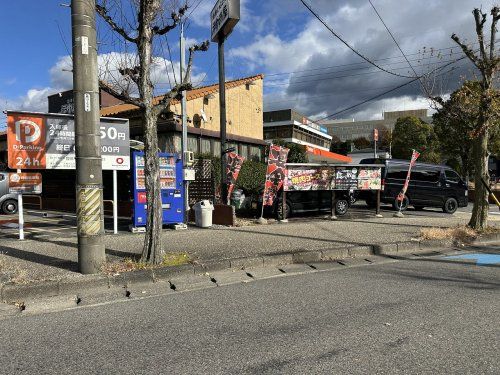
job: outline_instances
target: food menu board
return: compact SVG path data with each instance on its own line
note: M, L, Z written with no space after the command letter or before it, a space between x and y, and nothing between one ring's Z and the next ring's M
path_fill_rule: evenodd
M330 190L330 184L332 179L333 169L326 167L310 167L308 168L296 168L287 170L287 173L285 181L285 190L290 191L326 190Z
M358 190L381 190L381 168L360 168L358 176Z
M174 157L159 157L160 169L160 181L161 189L175 189L176 177L176 161ZM136 161L135 165L136 169L136 189L141 190L145 190L144 158L144 155L136 155Z
M343 166L318 166L304 164L300 165L291 165L287 166L287 172L284 185L286 191L330 190L381 190L382 186L381 181L381 168L376 166L365 166L361 165L351 166L347 165Z
M343 167L341 168L335 168L335 172L334 179L332 182L332 188L336 190L358 190L358 168L354 167Z

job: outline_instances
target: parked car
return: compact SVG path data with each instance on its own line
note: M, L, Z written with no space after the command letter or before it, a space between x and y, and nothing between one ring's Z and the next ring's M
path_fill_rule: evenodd
M401 210L406 210L410 204L417 210L421 210L425 207L437 207L442 209L446 213L452 214L456 211L458 207L466 207L468 203L468 188L467 184L458 173L448 166L423 163L416 163L412 170L409 186L403 201L399 202L397 198L405 182L409 165L409 161L392 159L388 160L378 159L363 159L359 164L382 164L382 181L385 189L381 192L381 202L392 204L395 210L399 210L401 204ZM374 207L376 204L376 192L372 191L362 191L357 198L364 199L369 207Z
M327 190L313 190L309 191L286 191L286 217L290 217L297 213L326 212L330 212L331 208L331 191ZM350 195L348 191L335 191L335 200L334 202L336 215L341 216L345 215L348 211L351 204ZM279 197L275 202L274 208L273 212L278 219L282 219L283 217L282 193L280 192Z
M0 213L9 214L13 214L17 213L18 209L18 203L16 194L12 194L8 192L8 172L0 172Z

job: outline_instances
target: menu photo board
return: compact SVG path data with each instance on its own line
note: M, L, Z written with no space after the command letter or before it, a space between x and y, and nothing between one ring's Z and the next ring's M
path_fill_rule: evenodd
M329 167L302 167L300 168L295 168L287 169L287 173L285 181L285 190L290 191L326 190L330 190L334 170Z
M358 176L358 190L381 190L382 186L381 181L381 168L373 167L367 167L365 168L360 168Z

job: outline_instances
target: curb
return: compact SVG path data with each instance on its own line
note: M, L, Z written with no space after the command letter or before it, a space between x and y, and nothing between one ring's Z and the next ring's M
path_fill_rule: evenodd
M333 261L348 258L354 258L375 255L405 255L418 252L428 252L435 249L450 248L456 245L449 240L420 240L395 243L355 246L344 248L336 248L308 251L303 249L296 251L256 257L247 257L217 260L210 260L200 263L189 264L126 272L114 275L86 275L76 278L25 284L6 283L0 285L0 302L11 304L50 297L73 295L80 296L98 291L121 292L128 290L133 285L163 281L167 282L178 276L195 275L227 270L242 270L255 267L274 267L289 264L302 264ZM479 245L500 242L500 233L485 235L466 245Z

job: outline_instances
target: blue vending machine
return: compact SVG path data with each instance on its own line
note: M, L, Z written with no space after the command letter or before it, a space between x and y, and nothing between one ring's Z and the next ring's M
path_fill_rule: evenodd
M158 157L160 162L160 172L161 194L163 217L163 224L179 224L184 222L184 214L185 210L184 205L183 172L183 163L180 154L172 153L158 153ZM144 153L135 151L132 158L133 182L133 211L132 218L134 227L145 227L147 218L147 206L145 185L144 164Z

